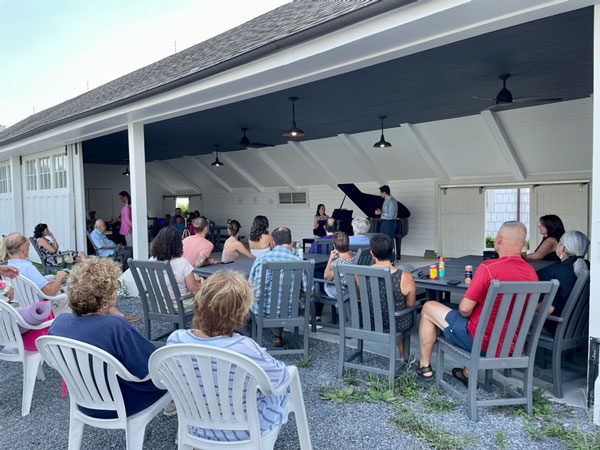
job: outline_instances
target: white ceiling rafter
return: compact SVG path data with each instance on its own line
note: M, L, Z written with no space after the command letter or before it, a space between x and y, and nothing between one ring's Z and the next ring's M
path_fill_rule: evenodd
M430 148L413 124L403 123L401 125L401 129L410 140L430 169L441 182L447 182L449 179L448 175Z
M166 160L158 161L157 162L161 168L162 167L169 171L173 173L180 179L187 184L193 189L198 192L202 192L203 188L197 184L194 180L190 179L187 175L182 172L171 162Z
M383 174L379 169L376 162L371 156L368 151L364 151L363 149L352 136L344 133L338 135L338 137L345 147L352 153L353 157L364 170L380 185L386 185L388 182Z
M224 189L231 194L233 192L233 188L228 184L220 177L207 167L199 160L194 156L185 156L184 159L185 161L189 161L194 167L198 169L204 174L211 178L215 181Z
M513 175L517 181L524 181L526 177L526 173L512 143L498 117L493 111L482 111L480 114L483 120L494 139L502 155L506 161Z
M226 153L222 152L220 155L221 160L244 180L259 192L264 192L264 187L258 181L236 162L234 158L230 156Z
M294 191L298 189L298 183L275 162L266 152L263 148L257 148L259 149L254 149L254 153L266 166L268 168L287 186Z
M158 173L162 170L161 169L151 164L146 164L146 169L147 175L153 175L153 177L160 181L160 185L171 194L176 195L178 194L177 190L168 180L162 173Z
M322 165L319 161L310 151L306 146L299 142L293 141L288 141L288 143L295 153L311 167L315 173L319 175L325 183L333 189L337 191L337 180L334 174L326 166Z

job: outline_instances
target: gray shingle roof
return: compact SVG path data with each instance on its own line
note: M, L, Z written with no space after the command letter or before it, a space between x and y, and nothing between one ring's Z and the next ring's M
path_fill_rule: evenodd
M7 144L75 120L176 87L229 68L224 63L243 64L249 60L238 57L245 55L255 59L283 48L313 38L314 34L300 33L323 25L323 34L333 31L327 24L339 29L347 25L348 21L330 22L379 2L381 8L370 9L374 14L401 6L412 1L386 0L295 0L203 42L116 79L97 88L33 115L0 132L0 147Z

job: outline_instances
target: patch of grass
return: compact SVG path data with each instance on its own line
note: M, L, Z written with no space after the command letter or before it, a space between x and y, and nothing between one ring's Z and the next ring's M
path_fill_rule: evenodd
M343 374L342 377L342 381L351 386L357 386L361 384L361 382L357 375L356 371L351 369L346 369Z
M352 386L350 387L341 389L338 387L322 387L316 390L319 392L321 400L330 401L336 404L365 401L374 401L366 392L357 390Z
M304 355L302 355L297 362L296 365L299 368L305 369L311 367L311 363L310 358L305 358Z
M443 413L455 410L456 408L456 403L450 399L442 397L438 391L432 389L426 397L422 398L421 402L424 408L427 413Z
M399 375L395 378L394 385L394 391L400 396L406 399L415 401L419 399L419 394L425 390L417 381L416 376L413 372L404 371Z
M559 439L567 448L575 450L596 450L600 449L600 434L597 430L591 434L587 434L577 428L573 429L568 429L560 424L548 424L543 427L544 434L549 437Z
M523 430L530 440L538 441L542 439L543 436L541 424L536 421L527 420L527 418L524 423Z
M544 420L550 419L550 401L546 395L546 391L542 388L538 387L533 389L532 394L533 410L533 414L536 418ZM509 405L503 406L494 407L494 410L507 413L511 413L518 416L529 417L527 414L523 405ZM521 388L516 388L518 393L522 395L523 391ZM507 398L511 397L508 393L503 396Z
M465 447L476 443L475 437L470 434L455 436L445 430L436 427L422 420L415 411L409 408L401 406L402 407L396 407L397 415L391 419L392 423L410 435L434 449L439 450L461 449Z
M495 437L495 441L497 445L498 450L506 450L507 448L507 436L508 438L507 430L504 428L503 430L496 433Z
M400 400L400 398L395 396L394 391L389 389L385 390L381 390L371 386L367 391L367 395L374 401L382 401L388 403L394 403Z

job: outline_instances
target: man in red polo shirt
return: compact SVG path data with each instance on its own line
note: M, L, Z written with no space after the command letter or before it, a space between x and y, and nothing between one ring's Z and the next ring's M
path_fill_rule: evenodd
M503 224L498 232L495 242L495 248L500 258L483 261L478 267L471 283L459 305L458 312L438 302L432 301L427 302L423 307L419 329L420 349L420 361L416 372L424 378L432 378L434 373L430 363L431 356L437 333L437 328L441 328L447 341L468 351L472 350L473 340L491 280L508 281L538 281L537 274L531 265L521 258L521 251L526 241L526 228L520 221L510 221ZM491 312L482 343L482 352L486 351L499 306L499 297ZM465 383L468 379L468 373L466 368L457 368L452 371L454 376ZM505 333L508 323L505 323L503 333ZM501 339L499 345L503 345Z

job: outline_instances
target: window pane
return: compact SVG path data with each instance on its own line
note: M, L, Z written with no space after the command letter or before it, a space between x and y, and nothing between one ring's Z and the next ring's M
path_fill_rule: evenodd
M61 154L59 155L54 155L53 158L54 185L54 188L67 188L66 163L66 155Z
M51 189L51 176L50 157L44 157L38 159L39 169L39 185L40 189Z
M26 176L27 174L26 189L29 190L37 190L37 181L36 164L36 160L30 160L26 162Z

